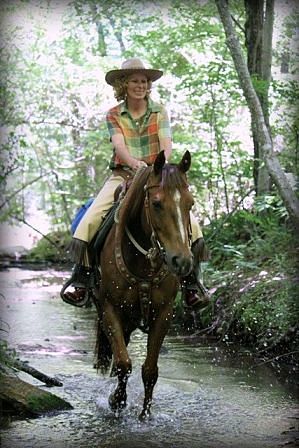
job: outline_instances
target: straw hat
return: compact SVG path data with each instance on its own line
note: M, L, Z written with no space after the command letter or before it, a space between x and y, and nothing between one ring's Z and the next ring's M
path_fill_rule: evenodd
M117 69L109 71L106 75L105 79L107 83L113 86L115 81L125 76L127 76L137 72L140 73L144 73L149 80L154 81L160 78L163 74L163 72L159 70L153 69L147 69L141 60L137 58L131 58L124 61L121 66L121 69Z

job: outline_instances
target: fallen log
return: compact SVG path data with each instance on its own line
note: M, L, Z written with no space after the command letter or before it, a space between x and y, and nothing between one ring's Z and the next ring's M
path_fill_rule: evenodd
M0 378L0 397L2 412L16 413L22 416L38 416L44 413L64 410L73 409L72 405L63 399L47 391L45 391L20 379L16 376L11 376L2 374Z
M60 387L64 384L55 378L51 377L50 377L31 366L26 362L22 361L18 359L14 359L12 360L11 361L11 365L15 368L19 370L23 371L34 377L44 383L48 386L56 386Z

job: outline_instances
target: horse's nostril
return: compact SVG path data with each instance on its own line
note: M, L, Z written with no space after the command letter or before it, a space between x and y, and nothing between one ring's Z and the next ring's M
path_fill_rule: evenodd
M190 272L192 265L192 260L188 258L184 257L177 256L173 256L172 259L172 266L178 275L186 275Z
M174 256L172 260L172 263L174 267L178 267L179 266L178 261L178 256Z

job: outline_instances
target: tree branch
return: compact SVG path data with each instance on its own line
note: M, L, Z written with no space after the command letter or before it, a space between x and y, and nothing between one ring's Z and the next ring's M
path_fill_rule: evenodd
M236 25L244 34L245 36L245 28L243 27L242 26L234 17L232 14L231 17L233 21Z
M19 370L23 371L49 386L56 386L60 387L63 386L63 383L55 378L49 376L39 371L25 362L18 359L12 359L11 362L13 367Z
M219 231L228 220L233 213L237 210L246 197L250 195L251 193L255 191L254 187L253 189L252 187L249 191L244 194L232 210L228 213L220 224L209 237L206 241L208 242L210 240L216 235L220 232Z
M33 230L38 233L57 249L60 250L59 246L50 238L39 230L33 226L24 219L14 215L10 214L9 215L9 216L17 221L22 223L27 226Z
M16 196L22 191L26 188L39 180L49 174L52 174L52 171L50 171L40 175L21 187L6 198L2 204L0 204L0 210Z
M299 353L299 350L294 350L296 351L293 351L281 354L282 355L277 355L274 357L270 359L268 359L260 363L255 363L253 367L258 367L267 363L275 361L279 359L280 358L292 355L298 353Z

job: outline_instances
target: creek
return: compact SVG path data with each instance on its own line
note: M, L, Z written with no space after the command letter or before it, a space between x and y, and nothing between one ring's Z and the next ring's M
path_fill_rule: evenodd
M92 448L156 448L274 448L288 445L295 446L291 431L296 425L297 391L291 379L292 371L280 378L266 363L259 363L245 350L235 349L232 345L200 340L196 337L170 334L165 339L159 359L159 378L155 388L151 420L141 424L137 418L142 406L143 388L141 377L141 368L146 352L146 336L139 331L134 333L128 349L133 363L133 372L128 383L128 407L118 418L108 408L108 397L117 379L97 373L93 366L93 352L95 340L95 307L81 309L70 306L60 300L59 291L64 280L69 277L69 272L52 268L46 269L10 268L0 271L1 304L2 334L20 358L39 370L62 381L63 387L47 388L37 380L24 373L19 374L21 378L64 398L72 404L73 410L42 416L37 418L13 419L7 428L2 429L1 444L2 448Z

